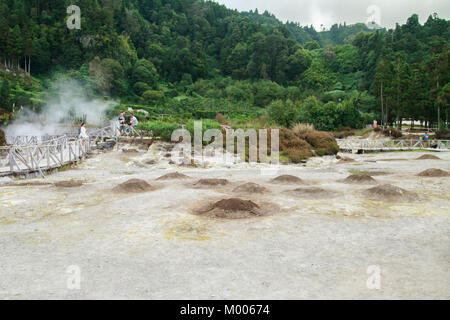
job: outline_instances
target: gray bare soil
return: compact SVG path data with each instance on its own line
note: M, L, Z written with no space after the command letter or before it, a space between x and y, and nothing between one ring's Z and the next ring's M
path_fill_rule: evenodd
M27 182L46 182L50 184L0 185L0 299L450 299L450 281L450 177L421 177L416 175L432 167L450 171L450 153L439 153L439 160L416 160L423 153L391 153L351 156L356 162L340 163L333 157L313 158L305 165L282 166L278 169L264 165L239 164L231 166L209 164L203 167L183 167L169 164L164 152L153 145L147 153L128 153L114 151L93 156L75 169ZM242 219L225 219L212 215L192 214L197 209L229 198L238 198L256 204L262 208L266 202L276 205L269 215L251 215ZM377 186L364 184L347 184L342 182L347 176L362 172L386 172L375 177L378 185L392 185L419 197L411 201L402 198L366 197L364 191ZM153 187L136 192L115 192L113 188L133 179L140 179ZM367 273L369 266L377 266L380 272L380 289L370 289L366 283L373 274ZM230 183L213 187L193 188L192 184L201 179L226 179ZM299 196L291 191L300 188L325 190L334 196ZM291 175L307 181L306 185L270 181L280 175ZM266 192L236 193L235 189L248 183L257 183ZM72 276L70 265L80 269L80 289L68 286ZM193 179L157 180L162 176L175 171ZM54 186L60 181L84 181L79 185L68 188Z

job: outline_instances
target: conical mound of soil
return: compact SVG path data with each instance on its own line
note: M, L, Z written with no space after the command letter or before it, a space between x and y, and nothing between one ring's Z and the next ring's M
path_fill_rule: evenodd
M7 144L6 140L6 136L3 130L0 127L0 146L6 146Z
M194 184L194 185L199 186L213 186L226 185L230 182L228 180L224 179L201 179Z
M122 149L122 152L125 153L132 154L136 154L140 152L136 149Z
M356 162L357 161L353 159L348 157L342 157L337 163L339 164L352 163Z
M294 183L292 184L299 183L303 183L303 180L295 176L289 175L282 175L280 176L275 178L271 180L274 183Z
M237 198L232 198L228 199L223 199L213 204L212 209L222 209L228 211L251 211L259 207L257 204L249 200L244 200Z
M157 161L153 159L149 159L151 160L146 160L144 163L148 165L153 165L157 164Z
M162 176L155 180L173 180L184 179L188 179L189 177L183 174L176 172L172 173L170 173Z
M336 196L336 193L332 191L321 188L313 187L311 188L298 188L294 190L290 190L283 192L289 195L301 198L315 199L332 198Z
M411 201L417 199L417 196L413 193L398 187L392 185L386 184L387 185L382 185L369 189L363 191L362 194L371 199L376 200L385 201L383 200L392 201Z
M268 191L268 189L255 183L253 183L249 182L249 183L244 184L237 187L233 190L233 192L240 193L264 193Z
M347 177L347 178L343 180L344 183L353 184L375 184L376 182L376 180L372 177L370 175L364 174L354 174L356 175L351 175Z
M449 173L446 171L439 169L432 168L424 171L418 174L418 176L425 177L446 177L450 176L450 173Z
M84 183L84 181L78 180L68 180L70 181L64 181L56 182L53 184L57 187L66 188L72 188L81 187Z
M426 154L428 155L423 155L416 159L417 160L440 160L442 159L434 155Z
M197 214L214 218L236 219L240 219L261 216L268 215L268 210L249 200L245 200L237 198L231 198L229 199L223 199L214 203L210 205L197 210Z
M155 188L145 181L144 180L136 179L131 179L121 184L120 184L113 188L113 191L121 193L140 193L147 192L155 190Z

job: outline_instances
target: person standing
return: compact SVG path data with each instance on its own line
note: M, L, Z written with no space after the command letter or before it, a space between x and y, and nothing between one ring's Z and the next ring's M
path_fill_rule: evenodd
M428 143L429 137L427 132L426 131L423 137L424 144L424 148L428 148Z
M125 114L126 114L125 111L121 111L121 112L118 118L119 124L119 128L120 134L123 134L125 130L126 121Z
M79 130L79 138L80 140L81 138L83 146L86 142L86 141L89 137L86 130L86 124L87 123L83 122L80 127Z
M130 126L132 129L132 131L136 131L134 130L137 125L138 125L138 121L136 117L131 113L130 114Z
M125 111L121 111L121 112L118 118L119 124L122 125L126 124L125 113Z

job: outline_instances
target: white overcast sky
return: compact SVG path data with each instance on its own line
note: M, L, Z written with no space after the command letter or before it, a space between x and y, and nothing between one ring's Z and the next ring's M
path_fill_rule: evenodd
M314 25L317 31L322 23L327 28L336 23L343 23L352 24L358 22L379 21L383 27L394 28L396 21L403 25L413 13L418 13L421 24L425 22L430 14L437 12L440 18L450 19L450 0L214 0L217 2L226 5L227 7L241 11L248 11L257 8L261 14L266 10L274 14L284 22L288 20L298 22L302 25Z

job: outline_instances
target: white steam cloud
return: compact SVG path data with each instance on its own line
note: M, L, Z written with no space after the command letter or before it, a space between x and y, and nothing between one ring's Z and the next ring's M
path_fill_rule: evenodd
M66 133L74 131L73 124L74 118L82 119L84 116L88 125L102 126L106 123L105 113L108 108L117 103L112 101L105 101L98 99L90 99L87 92L77 81L70 79L60 79L54 82L46 94L46 103L43 109L40 113L36 113L25 108L18 112L18 118L11 124L4 129L7 136L37 136L54 135Z

